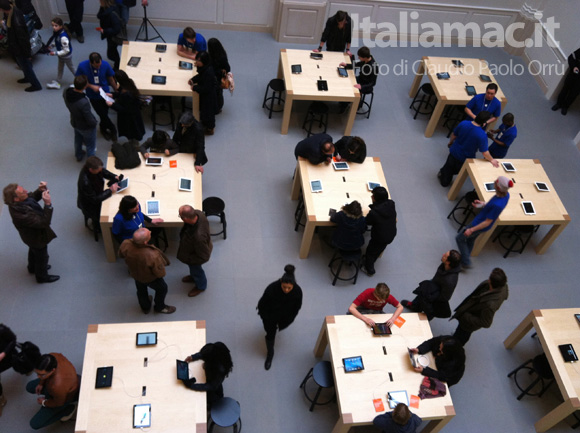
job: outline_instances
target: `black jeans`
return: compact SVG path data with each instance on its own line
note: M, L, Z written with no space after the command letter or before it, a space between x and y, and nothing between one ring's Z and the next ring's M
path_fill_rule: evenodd
M66 7L69 17L70 21L69 25L69 29L71 33L76 33L77 37L83 36L83 28L81 24L83 18L84 8L84 0L65 0Z
M266 332L266 340L275 340L278 325L277 321L271 320L266 320L262 319L263 321L263 325Z
M463 345L465 345L468 340L469 340L472 333L461 328L461 324L460 326L459 324L453 336L455 338Z
M107 105L104 99L100 98L96 99L90 99L91 104L100 119L100 127L101 133L106 134L113 134L116 138L117 134L117 130L115 126L111 120L108 116L109 107Z
M36 280L40 282L48 277L47 269L49 257L47 250L47 246L41 248L35 248L29 247L28 258L28 271L35 274Z
M378 258L386 248L388 244L384 242L377 241L371 237L365 253L365 266L368 272L375 272L374 264Z
M450 153L444 165L440 170L441 175L439 179L441 185L445 187L449 186L451 184L454 175L458 174L464 162L464 161L457 160L454 156Z
M557 102L562 108L567 108L573 103L575 99L580 93L580 74L575 74L571 69L567 74L564 85L558 97Z
M113 42L111 38L106 38L107 44L107 58L111 60L113 63L113 69L114 71L118 71L119 66L120 62L120 58L118 50L119 45L117 43Z
M142 310L147 311L151 308L151 306L148 295L148 286L155 291L154 304L154 310L158 312L162 310L166 307L164 301L168 291L168 287L163 278L159 278L149 283L142 283L136 280L135 281L137 292L138 301Z

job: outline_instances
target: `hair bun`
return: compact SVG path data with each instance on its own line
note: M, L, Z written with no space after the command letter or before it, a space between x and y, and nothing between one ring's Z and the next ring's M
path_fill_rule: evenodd
M284 268L284 271L285 273L294 274L295 268L296 267L291 264L287 264Z

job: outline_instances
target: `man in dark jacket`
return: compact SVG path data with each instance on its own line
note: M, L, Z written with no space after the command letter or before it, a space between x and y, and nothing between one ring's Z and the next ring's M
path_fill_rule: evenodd
M324 162L328 164L332 161L332 157L335 152L335 149L330 135L323 133L319 133L306 138L298 143L295 148L295 158L302 157L308 160L311 164L316 165L320 164Z
M82 210L84 216L91 219L94 228L100 232L99 224L102 202L111 197L111 195L117 191L119 187L117 183L119 177L104 168L102 160L95 156L89 156L79 175L77 186L78 195L77 198L77 207ZM104 183L105 179L116 182L111 184L108 189L104 189Z
M63 93L64 102L70 113L70 123L74 130L74 146L76 159L80 162L83 158L85 153L82 148L83 144L87 147L87 156L91 157L95 155L96 147L96 133L97 121L91 110L91 105L89 99L85 94L85 90L88 86L88 78L84 75L75 76L74 83L74 88L66 88Z
M176 128L173 138L173 142L179 146L179 153L190 153L195 154L195 160L194 165L195 171L203 174L204 170L203 165L205 165L208 161L205 151L205 135L201 123L197 121L190 111L185 111L179 120L180 127Z
M366 224L372 226L371 233L371 238L366 250L364 263L361 268L367 275L371 276L375 274L374 264L378 258L389 244L393 241L397 233L396 224L397 216L395 206L395 202L389 199L388 191L383 186L373 188L372 197L373 204L370 205L370 210L366 217Z
M367 154L366 144L363 139L357 136L344 136L335 143L335 149L338 155L344 161L356 163L362 163L365 161Z
M508 293L507 277L502 269L496 267L491 273L489 279L483 282L455 309L455 313L450 320L457 319L459 323L454 335L463 345L469 340L471 333L483 327L488 328L491 326L495 313L508 297Z
M32 92L42 90L42 87L34 72L31 59L32 55L30 40L30 35L27 28L23 13L7 0L0 0L0 8L7 16L6 20L8 43L8 48L10 52L14 57L18 65L23 70L24 78L18 80L19 83L27 83L31 85L24 90L27 92Z
M566 115L569 107L580 93L580 47L568 57L568 61L569 69L561 91L558 96L556 104L552 108L553 112L561 109L561 115Z
M211 239L208 221L203 211L195 209L188 205L184 205L179 208L179 216L183 220L184 225L180 232L180 242L177 253L177 259L189 266L190 274L182 278L182 282L190 282L195 284L188 294L189 297L195 297L207 289L207 279L201 264L206 263L210 258L213 247Z
M424 376L432 377L438 379L443 382L446 382L449 387L459 382L464 373L465 367L465 352L461 342L451 336L439 336L427 340L416 348L410 349L413 353L421 355L432 352L435 361L436 369L428 366L423 366L419 363L414 367L415 371L419 372Z
M430 321L433 317L450 317L451 313L449 302L457 284L459 272L461 271L461 256L459 252L455 250L450 250L443 254L440 264L432 280L426 280L421 282L418 288L413 291L417 296L412 301L402 300L401 304L415 312L425 312Z
M29 247L28 258L28 271L35 274L38 283L50 283L56 281L61 277L54 275L49 275L47 271L50 267L48 263L49 257L47 250L48 243L56 237L50 226L53 212L51 197L46 182L40 182L38 189L31 194L16 183L12 183L6 186L3 191L4 202L8 207L14 225L18 231L23 242ZM37 202L42 199L44 203L44 209Z

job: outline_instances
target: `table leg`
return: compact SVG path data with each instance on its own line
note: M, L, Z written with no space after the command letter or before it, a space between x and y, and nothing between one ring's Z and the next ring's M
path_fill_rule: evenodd
M484 246L491 237L496 226L497 226L497 222L491 229L478 236L476 240L475 239L474 247L472 251L471 256L474 257L478 256L481 252Z
M314 235L314 231L316 226L315 221L312 221L307 215L307 220L305 225L303 237L301 244L299 256L301 259L305 259L308 257L312 241Z
M297 160L293 181L292 183L291 196L291 200L298 200L300 195L301 181L301 177L299 163Z
M195 118L196 119L200 120L199 100L199 93L192 91L192 96L191 94L192 100L192 112Z
M504 347L507 349L511 349L532 329L533 325L532 321L534 316L535 316L534 311L531 311L510 334L504 341Z
M360 99L360 93L356 99L352 101L350 111L348 117L347 123L344 134L346 136L350 136L358 108L358 106Z
M424 60L423 62L422 60L421 63L414 78L412 85L409 92L409 97L414 98L414 97L418 90L424 74L425 70Z
M347 433L350 429L350 425L345 425L343 421L341 416L335 425L332 431L332 433Z
M463 165L460 171L452 185L448 193L448 200L452 201L456 199L460 190L464 184L468 176L467 166L470 162L466 160Z
M105 249L106 257L108 262L116 262L116 254L114 246L114 242L111 230L112 223L101 221L100 225L101 225L102 236Z
M281 134L285 135L288 134L289 125L292 108L293 98L293 94L291 90L286 91L286 99L284 105L283 117L281 130Z
M441 419L429 421L427 425L421 430L421 433L435 433L441 431L448 423L454 417L450 416Z
M567 215L565 215L566 219L566 222L562 224L557 224L553 225L549 231L540 242L535 249L536 254L544 254L550 246L554 241L560 234L568 224L571 218Z
M439 99L429 122L426 129L425 133L425 137L429 138L433 135L434 131L438 124L444 109L447 104L445 100Z
M314 350L314 356L317 358L321 358L324 354L326 348L328 344L328 335L326 318L325 318L322 325Z
M580 402L578 398L573 398L573 399L565 401L535 423L535 428L537 432L544 432L551 428L557 424L569 415L580 408Z

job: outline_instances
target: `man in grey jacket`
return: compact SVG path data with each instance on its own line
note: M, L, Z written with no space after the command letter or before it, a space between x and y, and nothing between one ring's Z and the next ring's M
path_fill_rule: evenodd
M70 113L70 121L71 125L74 129L74 138L75 158L80 162L83 158L85 154L82 148L83 144L87 147L86 156L94 156L96 151L96 133L97 121L91 110L91 105L84 91L88 86L88 81L87 77L83 75L75 76L74 83L74 88L68 88L63 92L63 96L66 106Z

